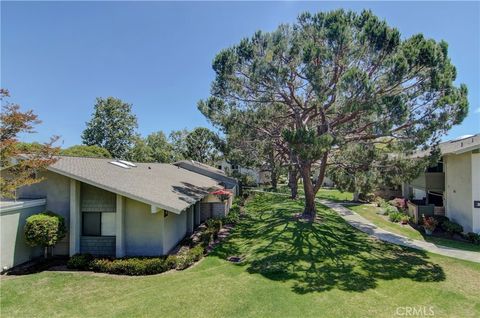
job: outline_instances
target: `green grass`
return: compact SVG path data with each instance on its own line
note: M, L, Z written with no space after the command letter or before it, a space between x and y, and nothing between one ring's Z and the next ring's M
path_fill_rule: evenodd
M317 193L316 198L326 199L337 202L352 201L353 199L353 194L350 192L341 192L340 190L334 189L325 188L321 188ZM277 192L282 193L290 193L290 190L287 185L279 185ZM299 183L298 188L298 193L300 197L304 195L303 185Z
M480 252L480 245L470 244L472 243L461 242L444 238L429 236L425 236L425 235L409 225L404 225L397 223L390 222L387 218L379 214L382 209L369 204L362 204L347 207L369 220L377 226L381 228L397 234L403 235L411 239L412 239L430 242L434 244L454 248L470 251L476 251Z
M477 293L480 279L480 264L462 261L384 243L372 239L348 225L334 211L319 207L321 222L311 224L296 220L292 215L302 211L302 202L289 200L285 197L258 194L247 205L248 216L242 219L228 239L197 265L184 271L144 277L123 277L94 274L48 272L1 280L1 317L138 317L147 316L172 317L394 317L397 307L433 308L436 317L478 317L480 313L480 298ZM232 255L245 257L241 264L228 263L225 258Z

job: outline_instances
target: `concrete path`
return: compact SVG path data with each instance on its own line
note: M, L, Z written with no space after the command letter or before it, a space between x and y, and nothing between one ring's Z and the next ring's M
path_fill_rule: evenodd
M347 208L341 203L337 203L329 200L321 199L316 199L316 201L330 208L336 212L348 223L354 227L380 240L395 244L409 247L455 258L480 263L480 252L459 250L454 248L446 247L423 241L410 239L404 236L387 231L378 227L369 221L353 211ZM261 192L285 196L289 196L288 194L284 194L257 190L253 190L253 192Z
M380 240L399 245L405 246L438 254L451 257L480 263L480 252L467 251L446 247L423 241L410 239L410 238L387 231L380 228L358 214L347 208L340 203L336 203L328 200L321 199L317 199L318 202L332 209L345 219L350 225Z

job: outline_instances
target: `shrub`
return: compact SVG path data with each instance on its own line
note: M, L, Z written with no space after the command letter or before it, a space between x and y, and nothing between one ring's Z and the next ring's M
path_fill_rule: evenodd
M471 232L470 232L465 235L465 237L466 239L475 244L480 244L480 234L475 233Z
M207 229L200 234L200 245L205 248L207 248L213 240L213 232L211 229Z
M397 211L390 213L388 215L390 221L395 223L400 222L404 214Z
M441 215L435 215L432 217L436 220L437 220L439 226L441 227L444 222L446 221L450 221L448 217Z
M451 221L444 221L441 226L443 230L453 236L455 234L459 234L463 232L463 227L459 224L455 222Z
M403 198L396 198L394 199L389 201L389 204L400 209L405 209L406 207L406 200Z
M198 246L189 249L181 250L177 256L176 261L176 269L178 270L182 270L187 268L203 257L204 251L203 247L198 245Z
M234 204L230 209L230 210L226 217L225 216L222 220L224 224L234 224L238 222L240 218L240 208L238 205Z
M422 215L423 225L424 228L432 232L435 230L438 224L438 222L435 218L431 216L429 217L425 217L425 215Z
M222 227L222 220L217 218L211 218L213 219L208 219L206 222L207 227L213 230L218 232Z
M90 254L75 254L69 259L67 263L67 267L71 269L84 270L89 270L91 267L91 263L94 257Z
M38 214L32 215L26 219L26 222L24 230L26 240L29 245L34 246L41 246L45 248L45 258L47 255L48 248L54 246L59 241L65 237L66 233L66 229L64 219L63 217L52 212L47 211Z
M385 200L381 197L377 196L375 199L375 203L377 207L381 207L385 204Z
M410 221L410 217L408 215L404 214L401 218L401 222L404 223L408 223Z
M91 267L94 271L114 274L138 276L139 275L149 275L161 273L173 268L175 264L172 259L158 258L139 258L129 258L115 259L101 258L92 260Z

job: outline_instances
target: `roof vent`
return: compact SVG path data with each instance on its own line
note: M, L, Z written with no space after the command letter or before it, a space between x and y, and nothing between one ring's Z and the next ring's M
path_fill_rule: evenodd
M137 167L136 165L131 162L123 160L116 160L119 162L125 165L132 167Z
M126 169L130 169L130 165L129 167L128 165L118 161L110 161L109 163L116 166Z

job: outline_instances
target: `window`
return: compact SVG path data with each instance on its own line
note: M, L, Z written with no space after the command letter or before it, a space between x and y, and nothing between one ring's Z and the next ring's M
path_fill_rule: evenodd
M97 212L84 212L83 215L83 231L82 231L84 236L101 236L101 213Z
M115 236L115 213L109 212L83 212L82 215L83 222L82 223L82 236Z

